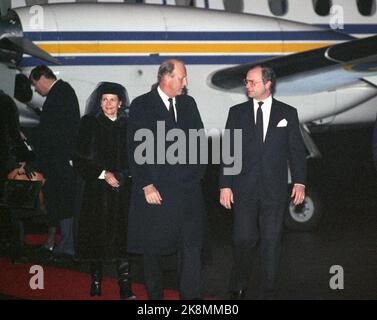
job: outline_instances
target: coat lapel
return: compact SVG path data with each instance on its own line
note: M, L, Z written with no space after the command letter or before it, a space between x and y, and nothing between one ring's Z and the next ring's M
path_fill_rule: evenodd
M163 121L170 122L170 116L168 111L163 101L158 93L157 89L156 89L152 91L154 102L153 101L154 109L154 110L156 114L156 119Z

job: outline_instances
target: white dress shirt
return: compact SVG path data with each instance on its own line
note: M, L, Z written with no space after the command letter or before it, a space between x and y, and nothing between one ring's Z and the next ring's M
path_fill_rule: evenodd
M170 105L169 99L170 97L168 96L161 90L159 86L158 86L157 90L167 109L169 112L169 103ZM176 99L174 96L173 101L173 107L174 111L175 119L177 119L176 104Z

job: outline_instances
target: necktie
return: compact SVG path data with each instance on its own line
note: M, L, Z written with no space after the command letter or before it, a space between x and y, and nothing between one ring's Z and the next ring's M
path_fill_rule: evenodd
M257 110L256 131L257 140L259 145L262 146L263 144L263 113L262 108L263 102L261 101L257 103L259 104L259 106Z
M170 117L174 123L175 122L176 122L174 110L173 103L173 99L171 98L168 99L169 103L169 111Z

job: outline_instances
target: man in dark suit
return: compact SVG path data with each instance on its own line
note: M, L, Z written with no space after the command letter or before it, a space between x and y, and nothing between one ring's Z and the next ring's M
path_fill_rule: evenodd
M229 112L226 127L232 134L234 129L242 129L242 141L237 141L232 143L242 143L242 169L239 175L224 175L225 164L221 166L220 179L220 202L226 209L234 208L233 244L234 262L230 282L231 299L241 299L245 297L252 265L252 252L259 241L262 269L262 283L261 298L266 299L275 297L275 286L280 254L284 212L288 203L288 164L291 172L293 187L291 196L295 205L302 203L305 197L305 186L306 166L304 145L300 132L297 111L292 107L272 98L272 94L275 83L275 76L272 69L258 66L248 71L245 81L249 101L232 107ZM233 150L235 145L230 144Z
M171 161L168 150L174 142L159 140L159 126L164 125L167 133L172 129L182 131L187 138L183 145L183 149L188 149L188 139L189 129L203 129L203 124L195 100L187 95L181 95L187 86L186 69L182 61L171 59L163 62L158 71L158 85L149 92L136 98L131 104L129 116L129 153L131 172L133 180L128 235L128 248L130 252L144 254L144 273L149 299L163 299L161 264L161 256L172 254L178 251L179 260L180 292L181 299L192 299L201 298L201 254L204 208L200 181L204 173L203 165L198 164L188 164L189 152L184 163ZM151 151L153 156L151 160L146 162L141 161L138 149L141 145L135 134L144 130L153 133L153 139L151 149L146 149L147 154Z
M377 169L377 121L376 121L374 126L373 137L373 142L372 140L373 146L373 156L375 168Z
M36 151L39 167L46 179L46 183L44 188L46 207L50 219L49 238L46 244L46 248L52 251L55 237L54 226L60 225L61 240L58 245L54 250L54 256L74 256L73 233L72 227L73 221L75 190L75 184L76 182L74 172L70 162L77 138L80 118L80 111L77 97L73 88L66 82L57 79L51 69L44 65L36 66L31 72L30 77L32 84L37 92L46 98L40 116L40 124L33 129L31 139Z

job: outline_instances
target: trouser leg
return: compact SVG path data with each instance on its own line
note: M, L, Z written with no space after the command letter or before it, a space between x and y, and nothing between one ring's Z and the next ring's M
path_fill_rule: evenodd
M150 300L163 300L162 278L161 261L161 256L157 254L144 254L144 271L145 283L147 288L148 296Z
M262 274L261 298L269 299L274 297L276 293L276 285L277 277L280 261L282 232L285 207L284 205L268 205L264 204L262 207L262 211L260 217L261 242L260 247Z
M183 246L179 255L180 260L180 264L179 268L180 272L180 297L185 300L200 299L202 298L201 266L201 246Z

